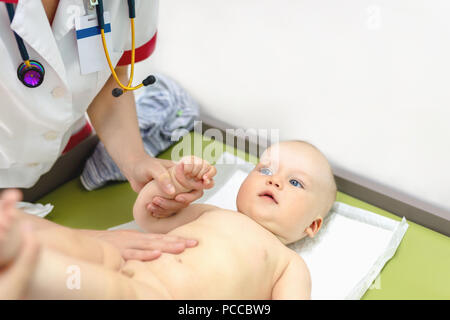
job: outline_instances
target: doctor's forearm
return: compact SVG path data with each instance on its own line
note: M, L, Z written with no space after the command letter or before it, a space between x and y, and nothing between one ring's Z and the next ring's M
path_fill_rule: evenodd
M111 91L118 86L111 76L88 108L88 114L93 125L100 139L104 144L108 152L119 167L124 175L127 176L127 164L145 155L145 152L138 125L134 96L133 92L126 92L118 98L112 97ZM117 67L116 70L118 76L122 83L128 83L128 67Z

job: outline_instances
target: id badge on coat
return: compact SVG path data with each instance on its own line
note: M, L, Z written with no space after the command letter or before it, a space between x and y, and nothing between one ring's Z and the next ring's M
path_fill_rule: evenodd
M103 47L100 29L98 25L97 14L91 14L93 15L78 16L75 20L76 35L80 66L82 75L84 75L104 70L108 68L108 64ZM108 50L112 50L111 43L111 28L109 12L104 12L105 28L104 30L105 34L105 38Z

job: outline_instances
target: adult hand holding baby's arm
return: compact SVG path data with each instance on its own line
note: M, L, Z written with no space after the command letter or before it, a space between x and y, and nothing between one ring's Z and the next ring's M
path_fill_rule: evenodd
M203 196L203 190L206 189L212 188L214 184L213 183L212 178L215 174L215 169L214 167L210 173L209 171L210 182L205 184L200 188L194 188L189 192L185 192L176 194L174 198L161 196L154 196L151 202L149 202L147 206L147 210L152 213L156 217L167 217L176 212L187 207L190 204ZM187 168L188 169L196 170L203 166L202 159L192 156L186 156L180 161L188 165ZM172 167L168 167L169 171ZM201 174L201 171L197 172Z
M124 173L128 173L126 176L130 183L133 190L138 192L151 181L154 180L158 183L161 189L173 195L174 191L169 174L169 169L175 166L175 162L168 160L153 158L145 154L144 156L137 159L140 161L129 161L127 166L128 170L125 170ZM155 196L150 204L152 212L161 216L167 216L169 213L177 211L187 207L191 203L203 196L203 189L199 189L179 194L174 199L168 199L163 197Z
M172 199L178 194L187 192L193 190L201 190L213 187L213 178L216 173L216 169L206 161L196 157L190 156L184 158L173 167L169 169L169 174L176 191L174 195L169 195L159 188L158 184L151 182L146 185L141 191L135 203L133 210L134 217L139 226L143 229L149 232L166 233L179 225L180 221L184 221L186 223L185 219L169 219L172 214L181 210L179 209L175 210L164 216L155 213L151 211L151 202L153 197L158 196L168 199Z
M172 179L172 183L176 185L177 191L174 198L177 202L181 202L185 203L184 209L191 203L199 198L203 195L203 190L212 188L214 186L214 182L213 178L216 173L216 168L205 160L194 156L187 156L182 158L172 170L169 170L169 174ZM173 197L165 195L167 196L155 196L152 202L147 204L146 208L154 217L161 218L167 217L183 209L178 206L171 207L173 203L169 200ZM198 195L198 197L188 197L185 195Z
M180 184L187 190L198 190L209 189L214 186L213 178L216 173L216 168L205 160L194 156L187 156L182 158L172 172L173 181Z

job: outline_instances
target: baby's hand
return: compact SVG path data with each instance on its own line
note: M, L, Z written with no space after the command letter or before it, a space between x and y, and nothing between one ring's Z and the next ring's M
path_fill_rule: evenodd
M140 192L136 203L140 203L145 202L144 206L146 211L156 218L162 218L170 216L181 209L179 208L172 210L175 206L165 201L170 201L179 194L183 198L182 203L185 208L191 203L203 195L203 189L211 189L214 185L213 177L216 175L216 168L204 160L193 156L188 156L182 158L176 165L168 169L169 174L175 189L175 195L168 195L161 190L155 195L154 188L150 187L154 184L147 184ZM187 200L186 193L195 194L200 194L193 200ZM146 202L150 200L152 202Z
M216 173L216 168L210 164L206 160L193 156L186 156L181 159L179 163L177 163L175 170L175 177L180 184L184 187L191 190L196 190L207 189L212 188L214 184L213 179Z

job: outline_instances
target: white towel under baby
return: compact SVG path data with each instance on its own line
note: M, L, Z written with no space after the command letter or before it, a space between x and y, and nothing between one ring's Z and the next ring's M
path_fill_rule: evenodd
M29 214L37 216L43 218L47 215L53 210L54 206L51 204L45 204L45 205L38 203L21 202L17 202L16 204L16 208L21 209L25 212Z
M302 256L309 268L312 280L312 299L360 299L377 277L388 260L392 258L408 227L404 218L399 222L359 208L336 202L333 207L332 211L325 220L322 228L314 238L305 238L288 246ZM212 204L225 209L236 210L236 197L241 183L254 166L226 152L216 162L217 172L214 189L206 190L202 199L196 202ZM139 229L134 221L110 229ZM378 277L371 289L375 290L382 287L382 279Z

